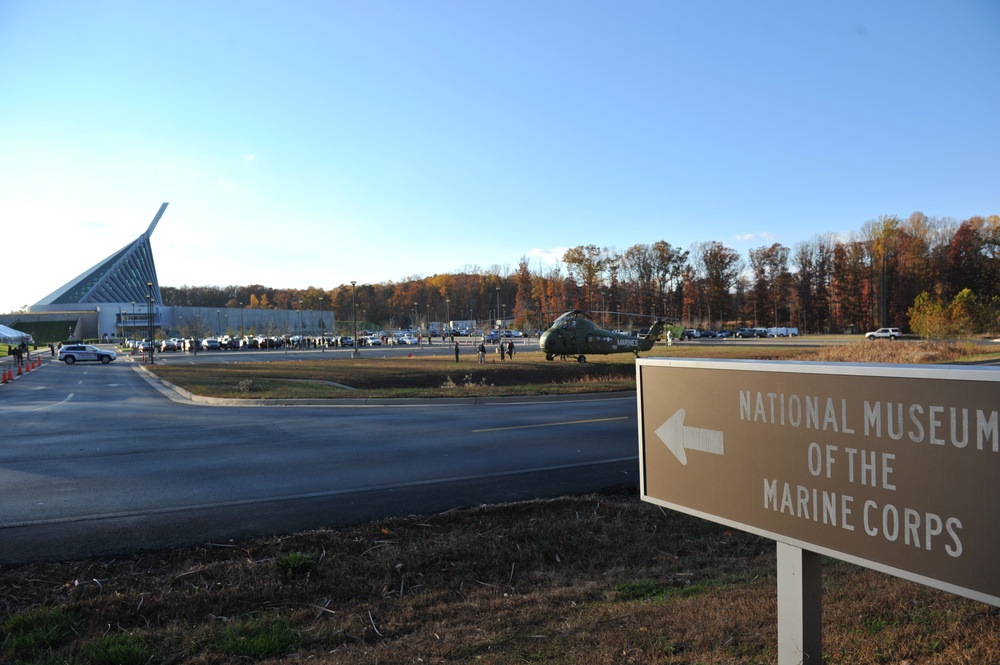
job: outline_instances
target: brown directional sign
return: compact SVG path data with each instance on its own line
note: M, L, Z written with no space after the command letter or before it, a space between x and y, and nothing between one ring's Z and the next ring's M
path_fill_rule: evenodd
M1000 607L1000 369L976 367L653 359L637 360L642 499L799 547L850 561Z

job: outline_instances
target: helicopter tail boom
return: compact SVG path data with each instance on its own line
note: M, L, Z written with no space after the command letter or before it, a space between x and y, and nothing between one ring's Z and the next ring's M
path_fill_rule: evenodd
M652 349L657 338L663 330L665 322L658 318L645 336L641 339L640 348L641 351L648 351Z

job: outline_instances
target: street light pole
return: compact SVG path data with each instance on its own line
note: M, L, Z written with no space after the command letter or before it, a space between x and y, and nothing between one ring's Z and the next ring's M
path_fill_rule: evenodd
M500 316L500 287L497 285L496 290L497 302L496 315L499 320ZM499 342L500 328L499 321L496 325L498 335L497 336L498 344Z
M358 356L357 321L356 296L356 281L351 281L352 291L352 310L353 332L352 357L355 358Z
M324 331L323 314L323 298L319 296L319 308L320 316L319 320L320 340L320 347L321 353L325 351L324 346L325 348L326 339Z
M154 365L154 348L153 325L152 304L153 306L152 286L153 286L152 282L147 282L147 300L148 304L147 313L149 332L149 363Z

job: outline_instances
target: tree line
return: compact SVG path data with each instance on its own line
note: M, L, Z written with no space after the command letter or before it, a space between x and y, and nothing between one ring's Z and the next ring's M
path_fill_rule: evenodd
M643 327L652 316L686 326L703 328L792 326L805 333L861 331L881 326L894 326L928 336L997 330L1000 314L1000 215L962 220L930 218L917 211L905 219L883 215L845 237L824 233L790 248L778 243L751 248L745 256L720 241L699 242L683 250L663 240L622 249L585 245L569 248L557 264L533 268L524 257L513 271L505 266L467 267L459 272L371 284L343 284L333 288L279 289L261 285L161 287L164 304L181 306L304 309L334 312L339 322L351 321L354 309L358 320L380 328L422 326L432 321L475 320L486 326L498 319L525 330L542 329L566 309L582 309L593 313L598 322L609 327Z

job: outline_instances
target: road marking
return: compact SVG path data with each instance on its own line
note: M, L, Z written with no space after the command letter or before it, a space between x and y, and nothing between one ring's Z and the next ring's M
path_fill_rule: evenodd
M60 406L69 402L74 397L74 393L71 392L62 400L58 402L46 405L30 408L16 407L16 410L20 412L33 412L46 410ZM15 406L10 409L15 411Z
M535 428L592 423L612 421L628 419L628 416L622 416L620 417L612 417L606 418L571 421L531 425L514 426L482 429L475 429L471 431L476 433Z
M687 464L686 450L693 450L720 455L724 455L723 432L720 431L683 426L685 412L684 408L680 408L658 428L654 431L661 440L683 465Z

